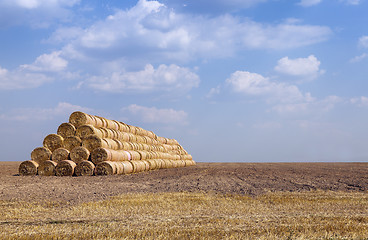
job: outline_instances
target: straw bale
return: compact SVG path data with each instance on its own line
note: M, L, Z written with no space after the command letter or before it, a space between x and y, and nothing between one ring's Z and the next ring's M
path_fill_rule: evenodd
M74 148L70 153L70 159L76 163L83 162L81 161L89 160L90 158L90 151L86 148L82 146L81 146Z
M135 161L131 161L131 163L133 166L133 172L136 173L145 171L146 166L145 163L144 163L140 160L133 160Z
M91 161L96 164L103 161L126 161L130 160L130 153L129 155L126 151L120 150L118 151L106 148L95 148L91 153Z
M56 149L64 146L64 141L63 137L57 134L50 134L45 137L43 142L43 146L47 148L52 152Z
M58 162L64 160L69 160L70 158L70 151L68 149L64 148L59 148L57 149L52 152L52 156L51 157L52 161Z
M74 126L78 128L80 126L86 124L88 124L96 126L97 122L96 124L95 118L88 114L78 111L76 111L71 114L69 118L69 122L74 125Z
M99 137L95 135L90 135L82 140L82 146L86 148L91 152L95 149L100 147L109 148L108 142L107 142L102 138Z
M64 139L64 148L70 151L76 147L78 147L82 145L82 141L79 137L75 136L69 136Z
M70 123L63 123L58 127L57 131L58 132L56 133L64 138L68 137L69 136L74 136L76 131L76 129L74 125Z
M37 162L40 163L44 161L49 160L51 159L52 153L48 148L42 147L36 147L31 153L31 158L32 160Z
M93 126L88 124L86 124L79 126L76 130L76 136L77 136L82 139L90 135L96 135L102 138L106 136L105 135L102 129L103 128L97 128Z
M107 161L103 161L105 162L101 162L96 165L96 170L95 168L96 175L113 175L117 173L117 167L115 162Z
M75 175L78 176L92 176L94 173L95 169L95 165L90 161L82 161L78 163L75 169Z
M41 163L40 164L38 168L38 175L45 176L55 176L56 172L55 169L57 165L57 162L49 160L48 160Z
M19 175L26 176L36 175L38 170L39 164L35 161L31 160L27 160L20 163L19 168Z
M76 163L70 160L63 160L57 164L56 169L55 167L56 176L73 176L75 167L76 167Z
M133 173L133 166L132 162L128 161L123 161L119 163L122 165L123 165L123 174L128 174Z

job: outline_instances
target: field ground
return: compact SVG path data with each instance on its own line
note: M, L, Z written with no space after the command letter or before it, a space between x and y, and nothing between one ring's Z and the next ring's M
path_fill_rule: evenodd
M174 169L168 169L123 176L63 177L17 176L17 168L20 162L0 162L0 239L197 239L368 239L368 163L200 163L193 167Z

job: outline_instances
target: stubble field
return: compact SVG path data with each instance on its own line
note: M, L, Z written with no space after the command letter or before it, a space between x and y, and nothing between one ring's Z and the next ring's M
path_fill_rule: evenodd
M368 239L368 163L199 163L195 166L186 168L166 169L130 175L110 176L68 177L17 176L17 168L20 162L0 162L0 239Z

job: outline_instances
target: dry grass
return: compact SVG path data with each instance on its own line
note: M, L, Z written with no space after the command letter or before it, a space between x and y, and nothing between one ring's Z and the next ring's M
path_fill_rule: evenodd
M291 193L280 192L268 194L253 198L247 196L198 193L164 193L148 194L144 193L128 194L96 202L90 202L77 205L47 202L35 203L0 201L0 239L368 239L368 193L358 193L311 191L313 192Z

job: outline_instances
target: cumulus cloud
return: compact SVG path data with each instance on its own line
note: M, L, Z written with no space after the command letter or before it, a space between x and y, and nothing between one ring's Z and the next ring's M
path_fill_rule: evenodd
M364 96L360 96L362 97L351 98L350 101L353 104L359 106L368 106L368 97Z
M368 36L363 36L359 38L359 46L363 47L364 48L368 48Z
M155 91L159 90L164 91L169 91L178 90L182 92L185 92L199 85L199 77L189 69L177 66L173 64L168 66L164 64L160 65L156 69L149 63L142 71L134 72L114 72L109 76L93 76L87 80L87 85L92 88L99 90L111 92L117 92L136 91L140 92Z
M278 62L277 67L276 65L275 70L281 73L293 76L298 76L303 77L314 78L319 74L323 72L324 71L320 71L319 66L320 66L320 62L314 55L310 55L310 56L306 58L302 58L290 59L287 57L281 58Z
M351 59L350 62L353 63L359 62L363 60L368 57L368 54L366 53L364 53Z
M42 121L51 119L62 116L68 115L75 111L82 111L91 113L94 110L87 108L81 106L75 105L65 102L59 102L58 105L52 108L21 108L13 109L9 112L5 114L0 114L0 119L7 120L13 120L25 122L37 120L38 121Z
M133 7L126 10L119 10L105 19L97 22L81 31L81 34L72 34L74 38L70 39L69 31L76 32L72 29L59 30L55 36L60 40L65 40L66 44L64 50L65 54L77 57L100 58L111 60L117 57L122 57L128 59L143 59L147 62L162 61L187 61L198 57L202 58L225 57L236 54L239 50L254 49L284 49L295 48L312 44L327 40L331 36L332 32L330 28L325 26L309 25L292 22L286 22L278 24L263 24L244 18L228 15L223 15L212 17L182 13L177 12L161 3L154 1L141 0Z
M4 0L0 2L0 26L4 27L23 24L38 28L40 27L42 28L47 27L56 20L60 20L64 21L70 18L72 14L70 8L79 3L81 0L51 0L53 1L45 0Z
M68 62L64 59L59 56L61 52L57 51L50 54L44 54L40 56L31 64L27 64L21 65L17 68L13 70L10 70L0 67L0 89L7 90L34 88L38 87L46 83L54 80L57 74L63 75L63 78L68 78L71 73L62 71L66 69Z
M291 102L304 100L309 98L309 95L303 95L300 91L297 86L284 83L280 83L274 82L265 77L261 75L256 73L252 73L245 71L235 71L225 82L230 85L234 92L244 93L245 94L255 96L260 96L273 99L276 99L282 102Z
M229 0L225 1L221 0L212 0L210 4L207 0L188 0L184 2L181 0L166 0L162 1L169 7L173 7L177 9L181 9L183 11L187 11L205 13L207 14L220 13L232 11L238 11L242 9L248 8L260 3L267 2L267 0Z
M187 119L188 115L185 111L181 110L167 109L163 108L161 109L154 107L147 107L134 104L122 109L122 111L127 111L137 117L142 121L148 123L176 124L183 125L187 124Z
M321 0L302 0L299 2L299 6L300 5L304 7L309 7L315 5L317 5L323 1Z
M38 57L37 58L33 64L27 65L21 65L21 68L26 69L31 71L35 71L40 72L38 71L49 72L58 72L63 70L67 67L68 63L68 61L67 61L61 57L60 58L61 51L56 51L49 54L44 54Z
M18 69L11 71L0 67L0 90L10 90L19 89L34 88L39 86L45 83L49 82L53 80L52 78L44 74L40 73L36 73L22 70L23 69Z

